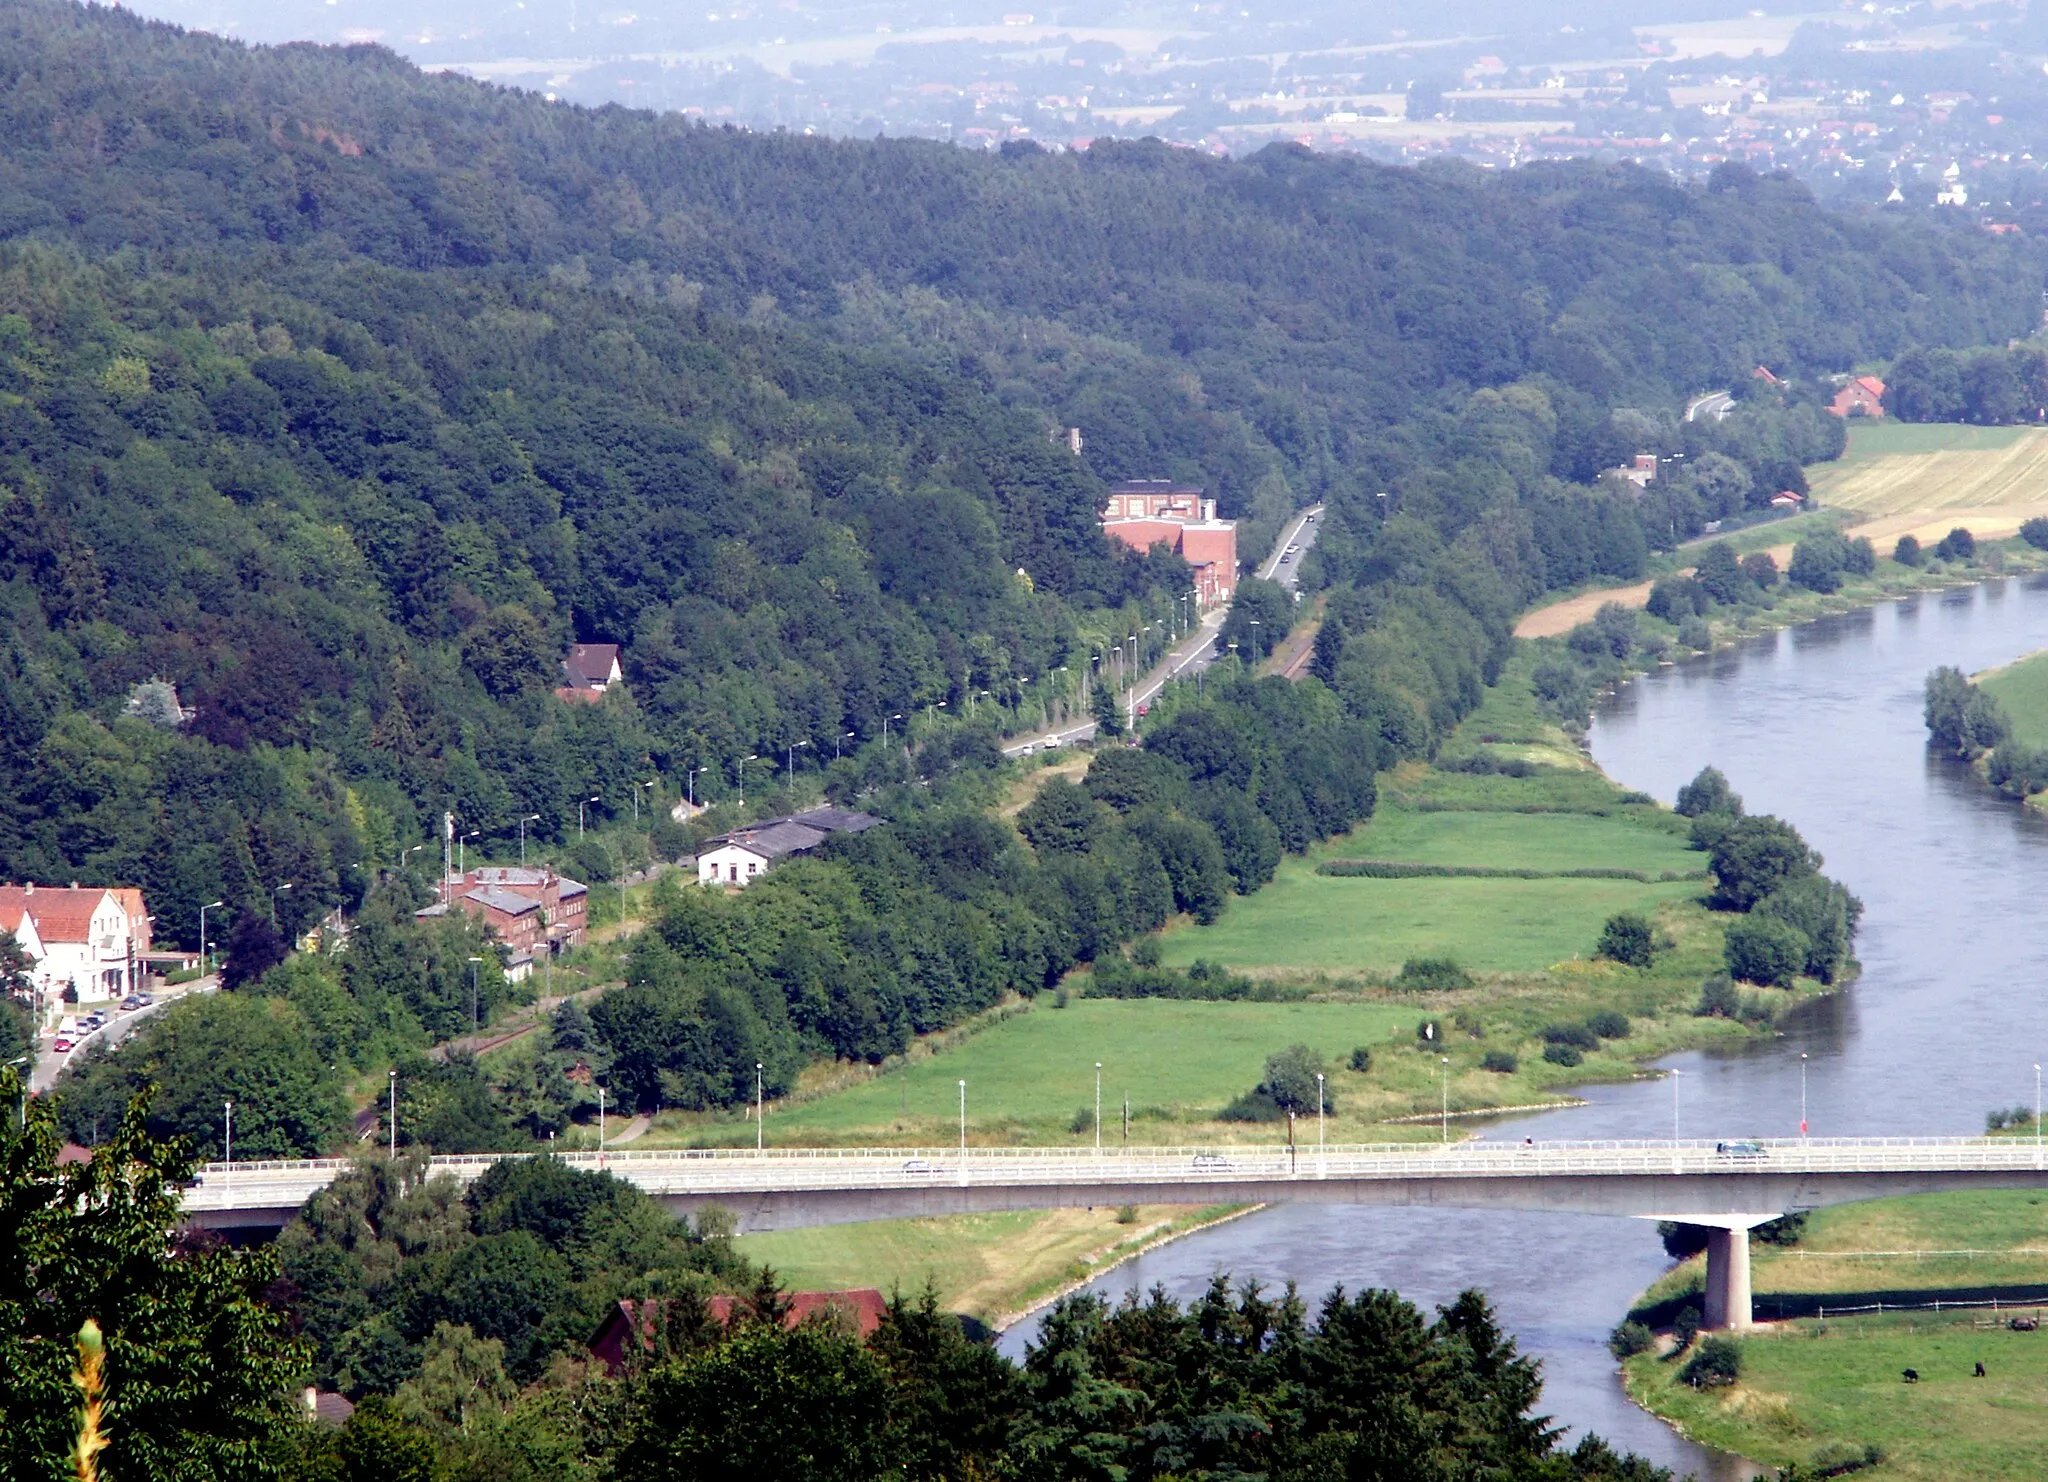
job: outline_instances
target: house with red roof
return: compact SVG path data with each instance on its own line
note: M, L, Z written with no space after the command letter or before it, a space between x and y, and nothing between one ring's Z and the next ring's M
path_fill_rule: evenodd
M572 644L561 664L565 682L555 690L556 697L573 702L595 702L623 679L618 644Z
M1839 417L1857 417L1880 418L1886 415L1883 403L1885 383L1874 375L1852 378L1837 393L1828 410Z
M85 886L75 882L66 888L30 883L0 885L0 928L11 930L34 960L30 972L38 995L46 999L70 993L76 1002L95 1002L122 997L140 987L150 946L150 920L142 893L135 888Z
M1205 498L1203 489L1163 479L1127 480L1112 487L1103 511L1102 527L1107 535L1141 552L1162 544L1183 558L1192 569L1198 602L1205 607L1230 602L1237 580L1236 522L1216 518L1216 500Z

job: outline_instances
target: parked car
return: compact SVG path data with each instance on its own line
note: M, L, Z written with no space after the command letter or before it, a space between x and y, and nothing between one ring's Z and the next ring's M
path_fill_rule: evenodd
M1197 1172L1215 1172L1230 1171L1233 1166L1231 1162L1226 1156L1215 1153L1197 1153L1193 1159L1193 1170Z
M919 1158L914 1158L905 1161L902 1171L908 1174L927 1175L944 1173L942 1167L928 1160Z
M71 1038L61 1035L53 1041L52 1049L54 1053L61 1055L70 1053L74 1048L74 1042Z
M153 1006L156 1001L151 993L144 991L139 991L130 996L141 1007Z
M123 1013L129 1013L146 1006L146 1002L140 995L132 995L120 1002L117 1009Z
M1727 1157L1749 1159L1763 1158L1767 1156L1766 1150L1761 1143L1753 1140L1724 1141L1716 1144L1716 1154Z

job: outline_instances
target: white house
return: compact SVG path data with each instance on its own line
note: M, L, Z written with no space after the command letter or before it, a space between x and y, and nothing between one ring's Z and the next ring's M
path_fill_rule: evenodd
M119 998L140 986L150 943L150 922L141 892L137 889L82 886L75 882L68 887L0 885L0 925L10 918L25 920L37 941L31 975L47 1002L73 989L79 1003Z
M834 833L860 833L882 821L862 812L825 807L790 816L765 820L705 842L697 854L699 884L742 888L787 855L813 850Z

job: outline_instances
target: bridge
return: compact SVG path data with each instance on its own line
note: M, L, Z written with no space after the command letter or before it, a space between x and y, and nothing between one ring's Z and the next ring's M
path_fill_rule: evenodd
M2048 1187L2048 1149L2031 1139L1961 1139L1804 1139L1770 1143L1691 1141L1489 1143L1102 1149L1036 1148L906 1149L642 1150L561 1155L573 1167L604 1170L634 1184L681 1216L715 1205L733 1212L743 1233L852 1222L1042 1208L1159 1203L1321 1204L1550 1211L1680 1221L1709 1229L1706 1326L1737 1329L1750 1324L1749 1229L1787 1213L1867 1199L1973 1188ZM206 1165L184 1201L189 1223L211 1229L277 1228L351 1164L338 1159ZM467 1182L510 1154L434 1157L430 1170Z

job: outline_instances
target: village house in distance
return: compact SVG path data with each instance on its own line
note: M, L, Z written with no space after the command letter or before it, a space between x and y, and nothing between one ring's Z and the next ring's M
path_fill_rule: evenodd
M565 682L553 692L557 698L574 703L595 703L614 686L622 682L618 644L578 644L571 646L561 665Z
M699 885L719 885L731 888L743 887L783 858L816 848L834 833L861 833L882 821L864 812L822 806L793 815L762 820L704 842L696 855Z
M30 974L40 1003L47 1005L70 992L73 1002L88 1003L121 998L141 988L151 950L151 921L141 891L131 887L53 886L32 883L0 885L0 930L12 933L31 961Z
M1203 489L1163 479L1128 480L1111 487L1102 518L1104 533L1141 552L1163 543L1192 567L1198 602L1205 608L1230 602L1237 580L1236 522L1216 518L1216 500L1205 498Z
M587 937L587 886L543 868L479 866L449 880L448 899L415 912L418 918L445 916L451 907L482 920L509 952L504 971L513 982L529 976L537 958L584 944Z

